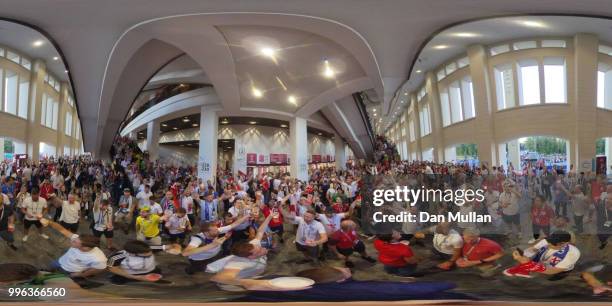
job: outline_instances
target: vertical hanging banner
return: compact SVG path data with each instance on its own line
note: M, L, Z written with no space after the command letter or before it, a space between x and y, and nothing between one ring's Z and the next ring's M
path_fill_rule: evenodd
M212 179L214 175L212 172L210 160L206 158L202 157L201 157L198 162L198 177L204 180L204 181L208 180L212 180Z
M255 153L247 153L246 156L247 164L248 166L252 165L256 165L258 163L257 158L257 154Z
M247 157L246 148L244 144L241 140L242 139L235 139L235 148L236 148L234 152L234 167L233 172L236 173L243 172L241 173L246 173L247 171Z

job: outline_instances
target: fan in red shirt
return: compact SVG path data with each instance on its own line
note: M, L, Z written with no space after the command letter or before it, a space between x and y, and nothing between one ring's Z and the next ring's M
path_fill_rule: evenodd
M502 257L504 254L502 247L494 241L485 238L481 238L479 230L474 228L466 228L463 233L464 244L462 250L462 257L457 260L456 263L457 267L463 268L481 265L484 267L491 266L493 262Z
M51 183L49 182L47 178L46 177L43 181L43 182L40 187L40 197L45 198L43 199L48 200L51 194L54 193L53 187Z
M283 220L283 216L278 206L279 204L276 199L276 196L272 196L268 204L261 209L265 217L267 217L272 213L272 218L269 223L268 226L271 231L279 236L279 242L284 243L283 237L284 229Z
M555 216L553 209L548 205L547 205L544 196L538 195L534 198L531 211L531 215L533 232L533 240L529 242L532 243L539 238L540 234L540 230L544 232L545 236L550 236L550 223L551 219Z
M365 246L361 240L360 242L356 229L356 225L354 221L350 220L343 220L340 225L340 229L332 234L328 244L330 248L337 257L345 261L345 265L350 268L354 268L354 264L348 259L354 252L359 252L362 258L371 263L377 262L375 259L367 255Z
M384 269L387 273L402 276L410 276L414 277L423 275L416 273L417 264L417 260L412 250L406 241L401 241L401 232L393 230L391 234L378 235L376 240L374 242L374 246L379 253L378 260L384 265Z

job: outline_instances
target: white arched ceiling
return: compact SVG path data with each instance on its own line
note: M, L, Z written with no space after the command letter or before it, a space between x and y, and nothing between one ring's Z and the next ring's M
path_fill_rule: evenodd
M94 134L96 141L95 153L104 153L112 142L118 123L107 124L110 109L115 114L117 105L129 105L142 86L128 88L122 85L119 78L138 50L147 42L152 40L161 42L185 53L201 66L207 75L222 103L224 112L252 111L278 113L275 103L287 103L279 101L273 102L267 107L254 107L241 101L241 84L237 74L236 60L220 27L241 26L286 28L290 31L308 32L332 41L345 50L350 50L350 55L345 55L356 62L346 61L351 64L360 66L352 79L343 80L332 87L316 93L297 110L299 115L307 117L328 104L354 92L374 88L379 94L383 94L382 79L375 58L367 42L353 30L339 23L319 18L295 15L249 13L219 13L217 14L196 14L165 17L142 22L127 30L115 44L107 65L100 101L97 130ZM138 69L129 74L141 83L144 78L150 78L152 75ZM86 139L86 146L93 145ZM295 114L281 110L284 113Z

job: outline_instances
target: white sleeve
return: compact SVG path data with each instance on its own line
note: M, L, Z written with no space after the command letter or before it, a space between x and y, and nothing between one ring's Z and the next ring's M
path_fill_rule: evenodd
M224 234L232 230L232 227L230 225L226 225L228 226L225 226L218 228L218 232L222 234Z
M317 230L319 234L325 234L326 232L325 228L322 223L318 222L320 223L317 223Z
M299 224L303 222L304 222L303 218L298 216L295 216L294 219L294 224Z
M538 249L540 249L544 247L548 246L548 243L546 239L543 239L538 242L538 243L533 246L533 248Z
M576 262L577 262L580 257L580 251L576 248L572 248L565 257L565 258L554 266L556 268L562 269L568 271L573 269Z
M225 269L230 269L243 270L254 266L254 263L250 262L234 261L227 263L224 268Z
M457 248L461 248L463 245L463 241L461 237L461 236L456 235L458 236L453 236L453 239L451 240L451 244L455 249Z
M199 247L201 243L201 239L200 239L196 237L191 237L190 241L189 242L188 246L195 247Z

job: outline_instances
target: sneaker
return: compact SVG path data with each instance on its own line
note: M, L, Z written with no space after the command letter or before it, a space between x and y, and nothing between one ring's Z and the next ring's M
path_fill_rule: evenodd
M49 236L45 234L40 234L40 235L43 239L48 240L49 238Z
M536 242L536 240L537 239L533 238L529 240L528 243L528 244L532 244Z
M511 277L516 277L531 278L534 276L531 276L527 270L523 268L524 267L520 265L518 266L517 266L506 269L503 271L504 275Z
M362 258L370 263L376 263L376 259L374 259L374 258L370 256L365 256L367 257L362 257Z
M28 239L28 235L24 235L22 239L23 242L26 242Z

